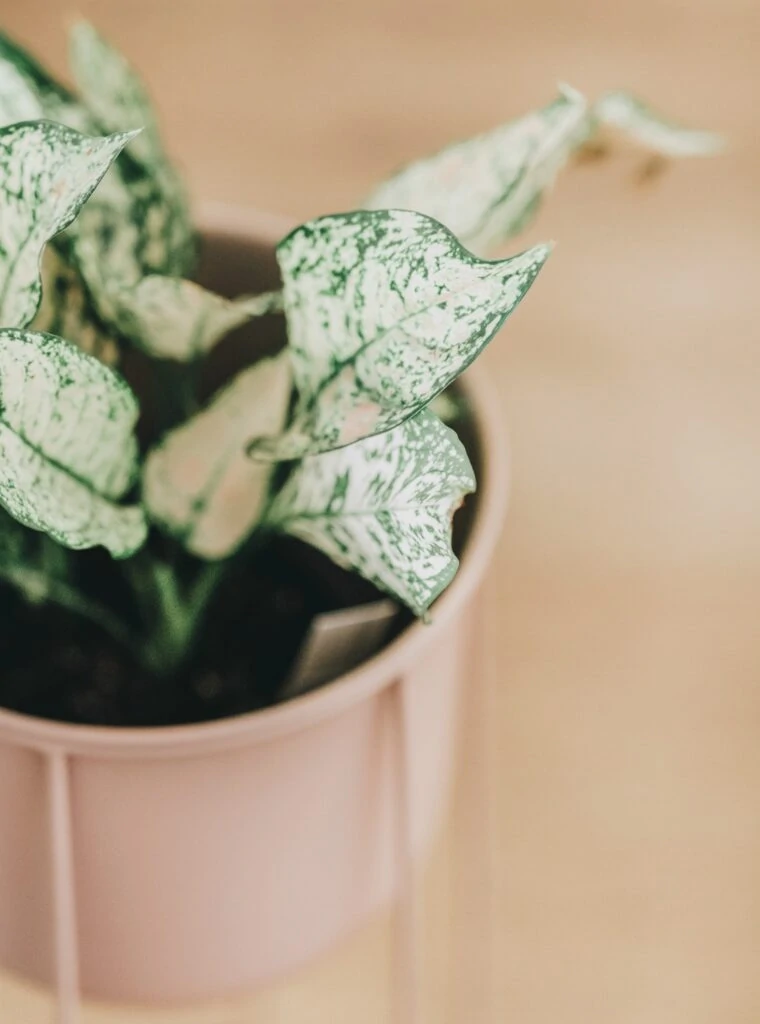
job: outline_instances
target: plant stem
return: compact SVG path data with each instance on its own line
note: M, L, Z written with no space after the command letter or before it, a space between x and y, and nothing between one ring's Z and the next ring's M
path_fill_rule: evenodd
M185 591L179 584L176 573L171 566L144 552L125 563L126 575L134 593L147 631L147 638L142 646L141 657L146 666L159 675L167 675L178 669L191 653L199 624L209 606L227 566L227 562L212 562L205 565L192 586Z
M34 569L5 567L0 570L0 576L18 589L29 603L37 605L48 602L55 604L88 620L105 631L120 644L132 649L135 643L135 638L124 624L111 610L83 594L74 587L43 572Z

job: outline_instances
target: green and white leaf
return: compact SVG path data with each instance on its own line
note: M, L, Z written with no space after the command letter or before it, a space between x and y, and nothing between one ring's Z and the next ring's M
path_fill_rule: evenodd
M409 211L365 211L324 217L296 229L278 246L277 255L284 279L284 303L299 403L290 427L280 437L254 442L250 449L255 457L285 460L332 449L390 429L419 412L476 358L524 297L551 251L543 244L507 260L482 261L463 248L452 233L431 218Z
M80 95L91 114L109 132L143 129L142 135L133 147L132 155L135 160L150 166L165 160L165 153L160 139L156 117L146 89L126 58L108 43L89 22L81 20L72 26L70 34L70 65Z
M39 120L44 118L45 114L43 107L34 90L20 71L10 61L0 60L0 127L25 121Z
M0 32L0 127L26 120L37 120L42 118L63 124L84 134L99 134L99 130L68 90L56 83L33 57L4 34Z
M223 559L237 548L258 523L269 495L272 464L251 461L244 452L247 439L276 432L284 426L292 387L290 365L286 352L275 358L264 360L240 373L200 414L168 434L149 455L145 466L143 484L144 501L151 517L180 539L191 552L205 559Z
M114 288L109 291L109 308L120 331L154 357L179 361L193 361L207 354L222 337L254 316L274 311L278 298L270 293L250 298L228 299L211 292L188 280L149 274L131 288Z
M47 242L71 223L114 160L132 136L122 133L102 138L90 138L63 126L45 122L15 124L0 130L0 243L0 326L23 327L31 321L39 305L41 292L40 265L42 250Z
M83 351L97 358L108 366L116 366L120 357L120 346L112 331L108 330L96 316L79 274L61 255L53 246L49 245L44 250L41 269L42 279L42 299L36 315L30 326L35 331L53 334L72 342Z
M66 262L74 265L85 283L90 306L95 305L91 320L109 325L113 332L118 332L119 303L114 303L113 290L133 288L145 274L185 276L194 265L195 247L185 194L176 174L158 146L154 115L141 107L151 131L151 152L157 156L149 165L143 164L128 151L124 153L70 229L56 239L54 245ZM118 76L110 73L95 99L98 110L91 112L49 75L27 52L0 34L0 122L19 120L19 114L57 121L91 135L103 130L97 115L106 103L118 107L119 99L104 89L116 89ZM92 49L122 68L121 75L132 75L132 94L140 90L144 101L146 93L121 57L101 39L94 37L94 30L78 28L79 52L84 52L83 41L89 37ZM109 122L117 123L115 113Z
M479 253L487 253L517 233L537 209L543 194L553 183L557 174L577 147L587 139L591 127L587 101L579 92L564 86L559 97L547 106L489 132L452 146L433 156L413 163L379 187L364 204L367 209L411 209L431 216L447 226L465 246Z
M147 224L148 251L142 253L142 271L183 275L191 268L194 250L194 237L185 190L181 180L168 158L161 141L156 114L145 86L128 61L86 21L80 21L72 27L70 39L70 65L83 101L91 116L107 131L124 131L140 127L144 130L130 150L130 157L148 173L140 189L145 216L152 222Z
M686 157L711 156L721 151L725 146L724 140L718 134L707 131L689 129L661 116L643 102L627 92L617 91L605 94L594 106L593 113L599 123L619 129L645 147L667 157Z
M422 615L455 575L458 563L451 549L451 518L465 495L475 490L475 479L467 454L455 434L426 410L395 429L351 446L304 460L296 467L273 503L267 520L272 527L311 543L343 567L354 570L409 606L418 615Z
M28 331L9 329L0 331L0 504L22 524L45 532L69 548L88 548L102 543L116 558L132 554L145 541L146 525L142 509L117 505L134 480L137 462L137 446L133 431L138 413L137 402L125 382L98 361L57 337Z

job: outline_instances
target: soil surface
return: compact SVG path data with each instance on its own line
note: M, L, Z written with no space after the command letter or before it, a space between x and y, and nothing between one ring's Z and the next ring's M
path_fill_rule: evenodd
M227 578L204 624L190 668L170 678L159 678L145 671L128 652L98 628L57 607L29 605L4 585L0 594L4 621L0 636L0 706L32 715L60 721L115 726L154 726L189 723L240 714L274 704L312 619L320 613L377 601L380 592L357 576L340 570L318 552L297 541L284 538L271 543L238 573ZM402 612L398 628L409 620ZM100 567L93 558L94 572Z

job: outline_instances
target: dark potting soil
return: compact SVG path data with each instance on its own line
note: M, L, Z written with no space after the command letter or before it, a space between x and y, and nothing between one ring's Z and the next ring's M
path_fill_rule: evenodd
M38 717L70 722L112 726L155 726L190 723L240 714L274 704L313 618L321 613L377 601L380 592L363 580L336 567L320 553L295 540L281 538L264 547L241 571L226 578L204 624L188 667L170 678L158 678L142 668L131 654L95 626L57 607L30 605L4 585L0 591L4 622L0 635L0 706ZM409 620L401 613L398 629Z

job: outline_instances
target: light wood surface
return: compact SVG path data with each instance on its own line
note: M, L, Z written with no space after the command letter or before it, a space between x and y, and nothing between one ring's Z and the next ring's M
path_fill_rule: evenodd
M526 241L551 236L561 242L536 290L486 359L502 391L513 443L514 489L511 517L488 584L485 660L492 695L490 795L494 992L492 1021L530 1024L755 1024L760 1018L760 634L760 336L760 136L757 111L760 8L755 0L534 0L526 5L499 0L361 0L103 0L78 5L136 59L160 101L168 136L198 198L237 201L301 216L351 207L380 176L403 161L547 100L559 78L591 93L619 84L634 88L683 119L727 133L732 149L719 160L674 166L659 180L641 186L631 156L575 169L563 179ZM243 1005L140 1017L144 1022L221 1023L387 1021L387 922L378 920L320 965ZM451 916L451 890L462 889L461 830L450 828L426 879L426 1023L487 1024L487 1001L475 978L483 947L484 902L474 883L472 912ZM2 21L58 67L63 67L62 20L70 4L53 0L1 0ZM8 984L0 990L2 1024L37 1024L45 1015L39 998ZM452 987L469 994L469 1012L452 999Z

